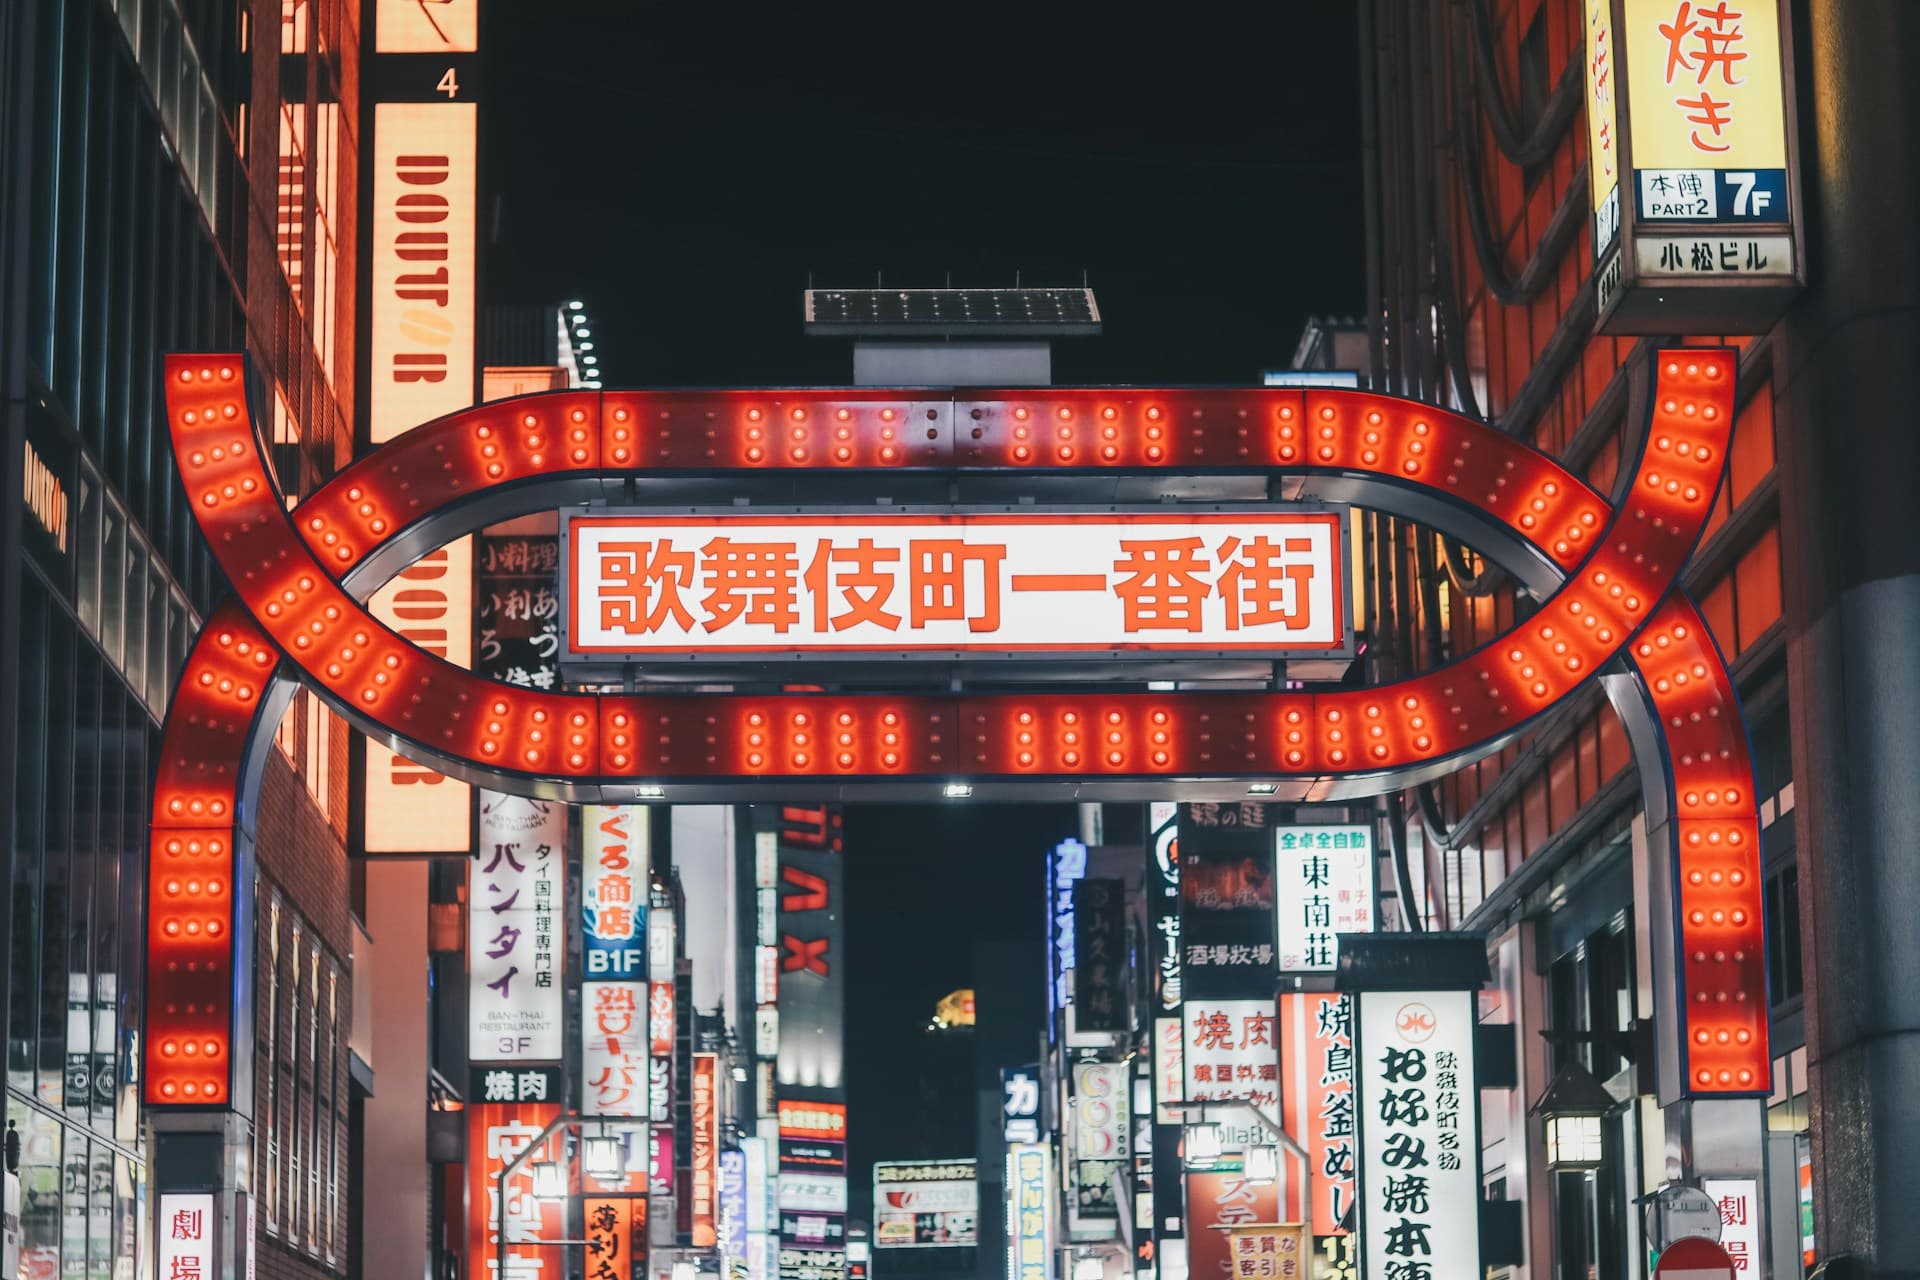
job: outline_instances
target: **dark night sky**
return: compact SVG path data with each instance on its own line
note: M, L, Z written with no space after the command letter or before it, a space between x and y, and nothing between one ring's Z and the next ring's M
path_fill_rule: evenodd
M629 0L497 0L488 6L482 179L496 200L482 218L486 295L493 302L587 301L608 385L833 384L851 376L849 344L801 335L801 292L806 286L943 285L1078 284L1084 271L1107 320L1104 336L1060 345L1056 380L1085 383L1245 382L1288 357L1308 314L1356 312L1362 304L1355 26L1350 0L1295 0L1262 6L1158 6L1133 20L1115 5L994 0L965 4L639 5ZM966 982L975 937L1031 938L1040 957L1043 852L1074 828L1071 809L872 808L849 815L851 1080L857 1183L912 1114L911 1090L899 1087L935 998Z

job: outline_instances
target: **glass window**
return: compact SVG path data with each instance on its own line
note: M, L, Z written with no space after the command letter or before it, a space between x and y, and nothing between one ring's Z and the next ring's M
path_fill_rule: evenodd
M45 805L48 731L53 722L49 671L51 650L47 630L50 602L44 590L30 577L23 582L19 637L18 704L20 713L16 732L14 829L10 871L13 884L13 917L9 924L10 972L7 1085L30 1095L34 1094L39 1018L41 934L41 916L37 908L41 900L46 824Z

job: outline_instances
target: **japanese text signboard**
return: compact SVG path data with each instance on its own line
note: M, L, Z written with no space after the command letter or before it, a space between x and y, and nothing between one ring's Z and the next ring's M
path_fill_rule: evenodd
M643 1198L586 1199L584 1203L585 1257L585 1280L634 1280L645 1275L643 1268L647 1254L645 1235L647 1201Z
M566 805L482 791L479 852L469 875L469 1057L476 1062L559 1060L562 1056L563 873L566 841Z
M1789 102L1789 45L1781 0L1584 0L1590 160L1595 219L1597 299L1602 328L1610 332L1675 332L1717 322L1718 331L1757 332L1769 326L1804 275L1796 244L1798 195ZM1625 234L1602 236L1608 218Z
M713 1247L718 1241L718 1057L711 1053L695 1053L692 1057L691 1105L692 1115L691 1201L693 1244L697 1247Z
M1130 1011L1126 998L1128 969L1124 883L1118 879L1084 878L1073 884L1075 970L1074 981L1075 1027L1081 1032L1115 1032L1129 1029Z
M587 978L642 982L647 978L646 926L649 906L648 847L648 810L642 806L587 806L582 809L583 831L582 886L583 966Z
M874 1249L974 1246L977 1242L978 1192L975 1161L970 1158L938 1161L876 1162L873 1169Z
M719 1154L719 1184L720 1236L722 1251L731 1258L744 1260L747 1256L748 1218L748 1185L747 1156L745 1150L736 1147L724 1149Z
M1333 971L1337 961L1337 934L1374 931L1372 830L1363 826L1280 827L1275 833L1279 969L1284 973Z
M1480 1274L1478 1097L1473 1072L1475 997L1468 991L1364 991L1353 996L1357 1009L1355 1055L1361 1142L1360 1229L1364 1249L1363 1271L1367 1276L1445 1277Z
M1281 1083L1282 1125L1310 1157L1310 1169L1302 1170L1293 1155L1285 1155L1286 1187L1283 1214L1294 1217L1310 1180L1313 1199L1309 1227L1316 1238L1341 1233L1340 1223L1353 1204L1357 1150L1351 996L1331 993L1282 993L1279 1005L1283 1062Z
M160 1196L156 1221L158 1277L187 1280L214 1280L221 1272L220 1260L216 1256L214 1195L169 1193Z
M1049 1143L1010 1145L1007 1156L1006 1181L1009 1204L1007 1280L1053 1280L1053 1201L1050 1172L1052 1163Z
M1253 1184L1239 1171L1192 1172L1187 1175L1188 1226L1188 1274L1192 1280L1233 1280L1234 1270L1229 1229L1273 1222L1277 1219L1277 1192L1274 1184ZM1442 1280L1437 1272L1433 1280Z
M1760 1184L1754 1179L1703 1179L1699 1187L1714 1203L1720 1215L1721 1233L1719 1244L1732 1264L1737 1280L1744 1275L1755 1280L1764 1272L1766 1264L1762 1261Z
M596 515L571 517L562 532L568 590L563 646L569 662L749 656L757 661L807 656L1081 653L1147 649L1324 656L1350 652L1342 513L1303 507L1230 512L958 513L823 515Z
M1113 1188L1113 1174L1129 1156L1131 1130L1129 1100L1129 1067L1123 1063L1075 1063L1072 1069L1072 1097L1073 1207L1076 1221L1112 1221L1119 1215Z
M1310 1258L1302 1224L1270 1223L1232 1227L1227 1230L1232 1280L1308 1280Z
M558 1099L552 1102L478 1103L467 1107L468 1127L467 1193L467 1255L473 1275L494 1275L504 1230L504 1276L551 1277L561 1275L563 1249L535 1242L565 1239L565 1200L543 1200L534 1195L532 1165L542 1160L559 1160L562 1142L558 1135L550 1136L544 1149L523 1160L506 1181L503 1201L500 1180L507 1164L527 1148L546 1126L562 1113Z
M1271 998L1276 978L1274 848L1265 803L1181 805L1179 823L1182 967L1182 993L1190 1007L1195 998Z
M477 539L478 631L474 644L476 666L508 684L551 690L558 684L559 609L558 588L558 536L550 534L486 535Z
M1185 1100L1190 1102L1244 1099L1269 1112L1279 1097L1278 1033L1274 1000L1271 995L1259 1000L1213 1000L1190 997L1184 1008Z

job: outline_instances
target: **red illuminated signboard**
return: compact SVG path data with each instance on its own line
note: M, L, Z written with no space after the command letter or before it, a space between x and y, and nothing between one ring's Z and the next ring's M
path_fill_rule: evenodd
M717 1103L718 1058L712 1053L696 1053L692 1058L691 1108L692 1112L691 1205L693 1244L697 1247L711 1247L717 1243L718 1152L719 1146Z
M1267 509L1235 512L959 513L825 515L581 516L565 522L568 593L564 649L574 659L891 654L1043 654L1140 649L1324 656L1349 650L1343 516L1338 511Z

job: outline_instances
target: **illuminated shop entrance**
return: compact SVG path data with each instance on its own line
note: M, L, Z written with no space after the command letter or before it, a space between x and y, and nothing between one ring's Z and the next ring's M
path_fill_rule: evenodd
M1636 389L1646 409L1636 462L1616 504L1534 449L1436 406L1341 389L557 392L485 404L419 427L363 458L290 511L261 452L239 356L178 356L168 362L169 420L180 471L207 540L236 592L209 620L183 673L166 728L152 811L145 1098L161 1117L246 1110L245 995L252 952L244 913L258 772L287 698L307 686L371 738L448 775L511 794L585 803L990 799L1341 802L1430 781L1498 749L1590 680L1601 679L1630 730L1656 855L1656 982L1660 988L1662 1100L1764 1096L1769 1066L1755 795L1746 737L1728 673L1693 604L1675 584L1707 521L1733 429L1734 352L1692 347L1660 353ZM567 512L565 660L592 692L526 690L470 673L415 647L365 610L371 592L424 555L490 523L558 508ZM1322 686L1352 658L1346 505L1386 511L1465 542L1527 586L1539 608L1508 634L1444 666L1374 689ZM1255 692L1176 692L1175 670L1250 662L1288 677ZM631 677L683 663L701 684L829 692L684 692ZM893 675L923 659L960 673L942 688Z

